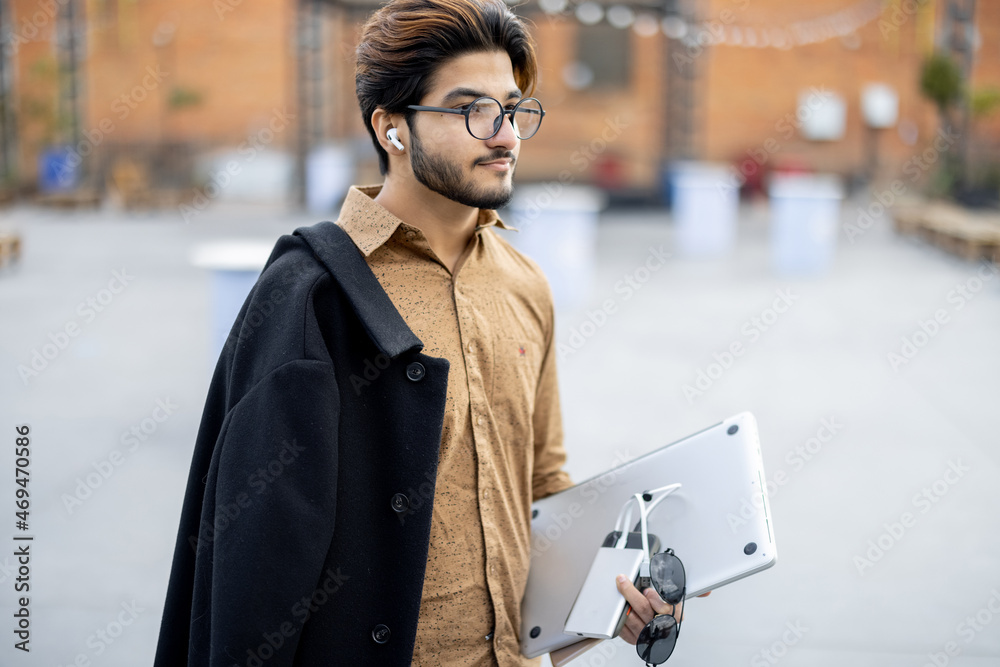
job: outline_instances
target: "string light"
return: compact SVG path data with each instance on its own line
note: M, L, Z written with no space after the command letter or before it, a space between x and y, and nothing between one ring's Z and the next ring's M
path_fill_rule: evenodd
M635 11L626 5L616 4L607 9L592 0L587 0L576 6L574 13L577 19L586 25L595 25L603 20L618 28L632 27L641 36L651 36L659 30L669 38L703 46L722 45L749 48L773 48L785 50L800 46L836 39L843 39L853 35L861 28L877 19L883 12L883 0L862 0L847 8L830 15L793 23L783 26L771 26L724 24L717 20L689 23L677 15L665 15L656 28L656 17L646 12L637 17ZM540 9L550 14L563 13L569 8L569 0L539 0Z

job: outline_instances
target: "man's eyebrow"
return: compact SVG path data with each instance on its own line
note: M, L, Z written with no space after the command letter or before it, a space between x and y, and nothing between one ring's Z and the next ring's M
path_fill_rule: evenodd
M460 87L452 90L445 96L442 103L447 104L461 98L472 97L470 98L489 97L487 93L464 87ZM507 99L518 98L522 97L522 90L515 88L507 93Z

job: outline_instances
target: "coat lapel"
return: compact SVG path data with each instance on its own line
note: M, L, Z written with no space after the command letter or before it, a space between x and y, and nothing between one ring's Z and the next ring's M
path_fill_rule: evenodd
M327 220L314 225L295 229L294 234L302 237L345 292L354 310L374 342L381 352L392 358L408 351L422 351L423 342L413 333L395 307L349 235L339 226Z

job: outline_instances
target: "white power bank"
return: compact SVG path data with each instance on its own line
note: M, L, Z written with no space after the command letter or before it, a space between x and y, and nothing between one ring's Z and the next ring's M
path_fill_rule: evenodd
M644 555L643 549L619 549L602 547L598 551L583 585L572 607L564 628L565 633L582 637L609 639L615 636L621 627L621 622L625 609L626 601L617 588L616 578L617 574L625 574L633 583L637 580Z

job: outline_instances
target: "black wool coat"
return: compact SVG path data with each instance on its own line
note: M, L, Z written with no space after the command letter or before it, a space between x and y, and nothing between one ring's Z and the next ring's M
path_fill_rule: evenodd
M154 665L158 667L194 666L303 667L342 665L408 665L412 656L428 549L432 505L450 362L421 353L422 343L407 326L348 235L339 226L324 221L280 238L239 314L212 378L196 442L182 509Z

